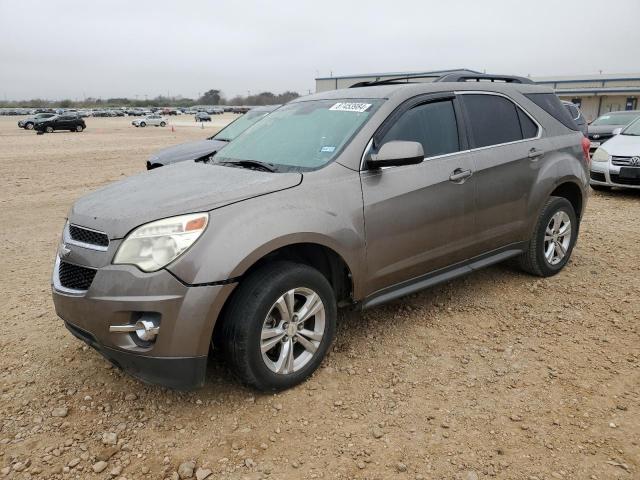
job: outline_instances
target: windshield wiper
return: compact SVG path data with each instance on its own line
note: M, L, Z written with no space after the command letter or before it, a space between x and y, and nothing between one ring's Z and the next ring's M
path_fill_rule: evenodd
M221 138L213 137L210 139L220 141L228 143L232 140L227 138Z
M255 169L260 170L271 172L276 172L277 170L274 165L269 163L252 160L238 160L236 161L223 161L217 162L218 164L225 165L237 166L241 168Z

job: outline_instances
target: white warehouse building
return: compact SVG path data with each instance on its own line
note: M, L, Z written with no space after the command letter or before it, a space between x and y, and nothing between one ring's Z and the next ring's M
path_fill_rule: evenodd
M530 77L535 82L553 88L561 99L573 102L579 106L588 121L592 121L600 115L611 111L624 110L634 110L638 108L638 99L640 95L640 73L628 73L626 74L606 74L541 77ZM410 76L423 77L411 79L415 82L430 82L441 75L455 70L442 70L438 71L412 72L393 72L340 76L322 77L316 78L316 92L320 92L334 89L347 88L359 82L382 80L397 77ZM474 70L473 73L481 73Z

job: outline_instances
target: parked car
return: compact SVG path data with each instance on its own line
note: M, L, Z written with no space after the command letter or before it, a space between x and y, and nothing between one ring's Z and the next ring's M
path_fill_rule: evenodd
M269 106L257 107L253 109L246 114L238 118L225 127L215 135L203 140L190 142L166 148L154 154L147 161L146 165L148 170L174 163L191 160L206 159L215 154L244 131L256 122L280 106L279 105Z
M194 119L197 122L210 122L211 118L209 114L205 112L199 112L195 114Z
M590 141L590 152L593 154L598 147L606 141L614 136L613 132L615 129L624 127L629 124L640 116L640 110L631 110L629 111L623 111L611 112L604 114L599 117L589 125L588 137Z
M613 131L614 136L604 144L597 148L592 158L590 173L590 185L595 190L610 190L612 186L619 187L640 189L640 117L626 127L617 129Z
M165 119L160 115L154 114L150 114L152 115L148 115L141 119L136 119L132 121L132 125L136 127L146 127L147 125L152 126L156 126L165 127L167 123L166 119Z
M564 106L569 114L576 124L580 129L585 136L588 136L588 124L586 120L579 107L575 104L571 102L566 101L562 101L563 106Z
M57 114L53 113L37 113L37 114L29 117L25 119L21 119L18 123L19 128L22 128L28 130L33 130L34 126L37 121L53 117Z
M211 113L215 115L220 115L225 113L224 108L220 107L214 107Z
M33 128L39 133L51 133L57 130L66 130L74 132L82 132L87 128L83 118L75 114L62 114L40 120L35 123Z
M210 346L221 351L229 365L243 382L263 391L280 390L300 383L319 367L335 336L338 307L366 308L387 302L509 258L516 258L525 271L545 278L561 272L571 257L588 194L588 143L551 89L510 77L504 82L466 81L470 75L449 74L431 83L371 82L362 87L320 93L294 100L253 125L208 162L186 162L120 180L76 201L70 210L53 271L53 302L68 329L123 369L144 380L180 389L203 385ZM505 79L477 73L478 79Z

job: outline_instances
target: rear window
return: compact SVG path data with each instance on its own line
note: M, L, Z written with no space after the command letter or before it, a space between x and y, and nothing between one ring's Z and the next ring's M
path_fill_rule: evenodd
M567 127L573 130L579 131L579 128L567 110L555 94L551 93L532 93L530 94L525 94L525 96L560 122Z

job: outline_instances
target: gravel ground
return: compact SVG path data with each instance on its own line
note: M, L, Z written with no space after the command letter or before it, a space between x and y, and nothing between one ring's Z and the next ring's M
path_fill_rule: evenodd
M49 283L54 254L67 210L77 197L106 183L143 170L147 155L164 146L207 136L212 132L190 127L134 129L127 118L87 119L88 129L82 134L64 132L41 136L17 129L14 118L0 118L0 238L2 242L1 289L4 299L0 322L0 478L101 479L357 479L640 479L640 192L593 193L571 263L559 276L542 280L499 265L379 308L341 318L337 342L321 369L305 384L277 395L259 394L240 386L217 361L211 361L205 388L186 394L140 383L117 370L69 334L53 311Z

